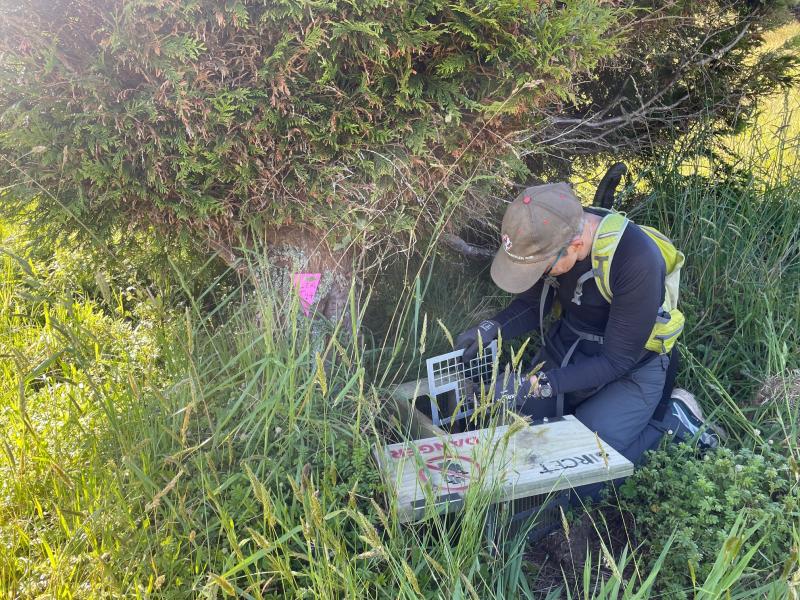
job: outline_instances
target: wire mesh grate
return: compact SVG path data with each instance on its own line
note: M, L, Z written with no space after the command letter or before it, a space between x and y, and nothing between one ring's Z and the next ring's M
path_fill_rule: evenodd
M561 513L558 508L565 509L569 506L570 490L563 490L554 493L542 494L518 498L510 501L502 501L493 505L494 511L489 511L486 529L487 538L491 542L503 538L509 540L523 533L530 542L536 542L561 525Z
M498 345L494 340L490 345L486 346L480 354L465 366L462 359L463 349L440 355L427 359L428 383L431 402L431 418L435 426L450 425L457 420L465 419L473 413L476 407L480 386L490 383Z

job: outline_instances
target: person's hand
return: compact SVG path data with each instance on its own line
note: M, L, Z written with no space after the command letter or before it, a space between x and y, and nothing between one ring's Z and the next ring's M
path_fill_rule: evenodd
M539 378L535 375L531 375L529 378L530 387L529 391L529 395L536 397L540 397L539 388Z
M489 320L484 320L479 324L459 334L455 340L454 349L464 349L462 360L466 365L478 355L480 345L486 347L497 338L500 327L497 322Z
M537 398L550 398L553 394L553 389L547 377L544 372L539 371L529 376L530 389L529 394L530 395Z

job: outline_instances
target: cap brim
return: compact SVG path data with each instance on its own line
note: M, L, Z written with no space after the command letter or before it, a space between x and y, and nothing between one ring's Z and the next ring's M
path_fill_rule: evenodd
M501 289L514 294L522 293L535 285L543 275L549 264L549 259L545 258L541 261L526 263L514 262L501 248L494 257L490 272L493 280Z

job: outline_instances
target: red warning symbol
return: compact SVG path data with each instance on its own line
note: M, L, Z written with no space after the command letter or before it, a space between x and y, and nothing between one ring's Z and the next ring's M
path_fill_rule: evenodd
M472 479L478 476L481 468L479 464L469 456L463 455L448 456L440 455L426 460L424 467L419 470L419 481L424 482L430 482L433 487L443 492L461 492L468 488Z

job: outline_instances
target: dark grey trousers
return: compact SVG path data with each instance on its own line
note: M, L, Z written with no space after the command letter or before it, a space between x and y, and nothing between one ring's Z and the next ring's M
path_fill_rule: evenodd
M587 427L598 434L600 438L636 465L640 463L646 451L657 447L666 429L659 423L652 422L654 412L662 396L669 358L665 355L654 357L622 377L582 397L577 394L567 395L565 401L565 413L572 413ZM498 392L507 396L514 394L518 412L538 419L555 415L555 400L535 398L529 396L530 383L525 380L516 380L512 377L504 386L500 382ZM578 496L585 499L597 496L603 484L595 484L576 489ZM577 352L572 362L578 364L587 358Z

